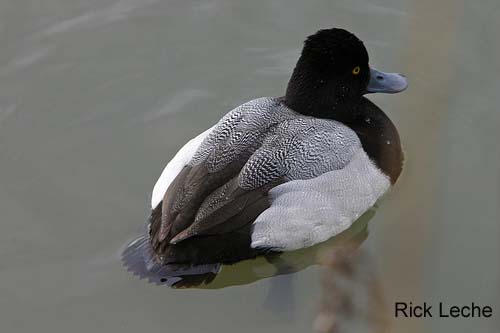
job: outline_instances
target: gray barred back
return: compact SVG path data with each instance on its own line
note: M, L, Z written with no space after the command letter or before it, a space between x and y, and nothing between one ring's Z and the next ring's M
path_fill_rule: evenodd
M265 97L250 101L236 108L223 117L214 129L202 143L189 164L193 166L204 162L210 172L218 172L234 161L239 160L247 161L239 175L238 184L242 189L249 190L258 188L278 179L293 180L314 178L326 172L343 168L351 159L353 155L361 146L359 139L353 130L339 122L332 120L315 118L302 115L293 111L283 104L280 98Z

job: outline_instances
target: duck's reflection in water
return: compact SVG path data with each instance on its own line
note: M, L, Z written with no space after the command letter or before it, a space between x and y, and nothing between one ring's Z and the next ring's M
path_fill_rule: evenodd
M265 257L244 261L234 265L224 266L220 272L211 283L199 286L197 288L214 289L230 286L248 284L262 279L271 278L271 285L265 304L267 308L286 316L292 316L295 308L293 286L294 273L307 268L312 265L322 265L321 282L321 298L318 302L319 310L313 323L314 330L321 333L340 332L386 332L389 327L389 320L387 316L387 309L380 284L376 276L374 264L365 250L359 247L368 237L368 223L375 213L374 209L367 212L348 229L337 236L325 242L309 248L269 257Z
M322 289L319 312L314 321L313 326L315 331L324 333L369 332L388 332L390 324L387 306L385 302L380 282L375 271L374 263L365 250L359 248L359 243L354 242L351 244L347 243L341 248L332 248L320 254L319 260L324 269L322 273L321 282Z
M212 281L206 284L197 285L193 279L197 280L201 277L193 276L184 276L182 283L177 283L174 287L180 288L184 287L207 289L217 289L232 286L249 284L259 280L297 272L305 269L313 265L320 264L320 254L327 250L330 251L340 251L345 253L348 248L352 250L356 249L367 237L368 233L367 228L367 223L374 216L375 212L372 208L361 217L348 229L327 241L305 249L259 257L255 259L247 260L231 265L224 265L219 273L215 275ZM271 286L271 292L274 292L274 286Z
M232 265L225 265L210 283L193 286L191 279L198 277L189 276L185 277L183 283L175 287L186 287L208 289L215 289L252 283L261 279L272 278L269 292L265 304L269 309L287 316L293 315L295 305L293 289L293 273L300 271L314 265L321 265L323 269L321 279L321 298L319 302L319 311L313 323L314 330L320 332L386 332L389 322L381 288L374 271L374 263L360 246L368 237L368 223L375 213L375 209L371 209L360 218L348 229L337 236L325 242L309 248L245 261Z

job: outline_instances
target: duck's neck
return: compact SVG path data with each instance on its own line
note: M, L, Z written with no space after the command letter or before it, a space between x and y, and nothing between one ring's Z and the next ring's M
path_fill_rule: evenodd
M284 103L293 110L301 114L312 117L330 119L345 123L356 122L362 115L359 111L360 100L354 101L343 101L340 99L317 100L319 94L315 94L312 96L302 95L295 98L284 97ZM317 102L307 102L310 101L316 101Z
M399 134L395 126L385 113L367 98L363 97L358 106L358 114L354 121L344 123L356 132L362 144L364 150L368 155L376 164L390 179L393 185L401 174L404 157L401 146Z

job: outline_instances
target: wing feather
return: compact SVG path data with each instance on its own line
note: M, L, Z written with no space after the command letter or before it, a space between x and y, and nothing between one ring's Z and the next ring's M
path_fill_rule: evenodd
M289 110L278 112L274 103L270 110L260 109L254 115L242 106L224 117L200 146L189 163L177 176L171 184L163 197L161 218L152 219L151 234L155 250L159 253L190 238L227 233L246 227L271 205L267 194L271 188L292 180L313 178L330 171L342 169L351 159L354 153L361 145L355 133L346 126L334 121L301 116ZM271 118L269 112L275 112L282 115Z
M269 203L267 195L269 186L258 188L250 191L242 189L239 185L238 178L234 178L207 197L200 207L192 224L174 237L169 243L175 244L183 240L193 236L210 235L232 231L240 228L251 222L263 211L269 207Z
M155 209L161 201L168 187L181 171L191 160L202 142L213 130L215 126L213 126L192 139L181 148L170 162L166 166L154 186L151 198L151 209Z

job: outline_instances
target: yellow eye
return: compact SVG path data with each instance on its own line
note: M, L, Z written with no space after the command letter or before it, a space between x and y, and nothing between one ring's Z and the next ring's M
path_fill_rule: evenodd
M352 73L354 75L358 75L360 72L360 68L361 67L357 66L353 68Z

